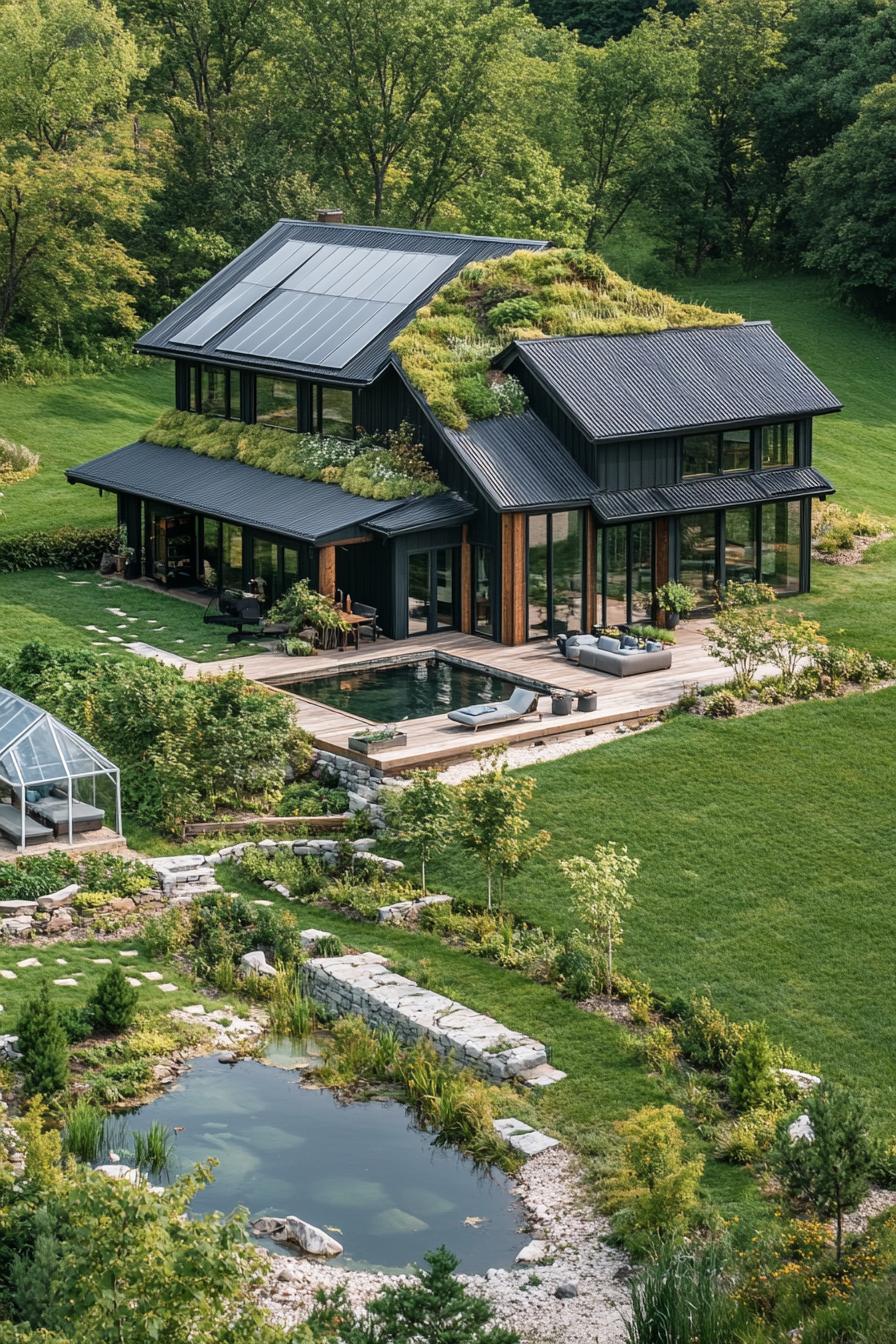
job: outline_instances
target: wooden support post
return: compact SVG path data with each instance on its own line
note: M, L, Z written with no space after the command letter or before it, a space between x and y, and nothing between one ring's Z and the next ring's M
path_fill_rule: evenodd
M526 516L518 513L501 515L501 634L502 644L513 645L524 643L527 637L526 548Z
M670 527L668 517L657 518L654 525L655 585L658 590L670 579ZM654 604L650 614L654 620L662 619Z
M318 589L321 594L335 600L336 588L336 548L334 544L321 546L318 551Z
M584 545L582 630L588 633L597 622L597 605L595 557L598 532L595 517L590 509L585 509Z
M459 579L460 587L460 628L462 633L469 634L473 633L472 588L472 560L468 526L464 525L462 532L462 540L460 550Z

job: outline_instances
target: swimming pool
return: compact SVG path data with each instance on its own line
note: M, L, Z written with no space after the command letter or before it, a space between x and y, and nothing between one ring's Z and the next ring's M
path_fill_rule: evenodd
M474 704L509 698L516 683L443 659L428 659L382 666L348 670L331 676L280 685L280 689L383 724L430 716Z

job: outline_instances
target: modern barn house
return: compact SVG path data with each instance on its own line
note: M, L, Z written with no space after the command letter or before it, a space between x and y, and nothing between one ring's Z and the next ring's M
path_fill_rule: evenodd
M514 645L560 633L651 618L651 594L669 578L681 579L707 607L718 584L756 578L789 595L809 587L811 502L834 488L812 465L812 418L839 410L841 404L769 326L678 305L674 326L653 318L618 334L552 335L532 326L536 303L523 304L490 346L447 334L445 351L460 358L488 349L490 386L508 392L491 417L442 417L391 345L454 277L488 274L492 259L547 252L544 242L282 220L137 342L139 352L173 361L175 408L221 421L221 431L190 447L139 441L67 472L70 481L114 492L135 558L129 572L172 584L243 590L258 579L269 601L302 576L320 591L377 607L381 629L394 638L452 628ZM428 474L402 498L368 498L339 484L356 445L408 424L428 463ZM271 466L250 465L235 452L242 426L259 426L252 455ZM312 436L320 436L327 465L297 476L295 460L315 461ZM471 303L486 322L495 292L474 289Z

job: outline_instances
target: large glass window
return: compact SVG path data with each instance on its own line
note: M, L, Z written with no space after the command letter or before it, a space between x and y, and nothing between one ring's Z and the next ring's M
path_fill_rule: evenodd
M605 529L606 547L606 563L604 623L611 626L627 623L627 577L628 529L626 525L622 525Z
M796 436L794 423L789 422L778 424L763 426L761 432L761 460L763 468L793 465L795 461L795 452Z
M243 546L242 528L236 525L225 522L222 526L221 570L221 588L242 591L243 586L242 568Z
M652 593L654 588L653 567L653 523L647 521L632 524L630 528L631 557L630 561L629 620L649 620L652 614Z
M312 428L315 433L345 439L352 439L354 435L353 408L353 394L351 389L317 385L312 388Z
M440 628L452 628L455 623L454 590L454 550L449 547L411 553L408 557L408 634L432 632Z
M616 626L651 618L651 597L654 586L653 523L646 521L627 525L621 525L598 530L596 540L595 573L596 615L598 624Z
M723 432L721 436L721 472L744 471L750 470L751 465L751 431L747 429L736 429Z
M283 547L282 552L283 592L287 591L299 580L299 557L296 549L289 547Z
M450 628L454 626L453 566L453 551L447 548L441 548L435 551L435 601L436 623L439 628Z
M714 586L717 580L716 556L717 550L717 515L713 512L686 515L680 521L680 581L693 590L699 606L709 605L714 597Z
M494 590L494 553L491 547L475 546L473 550L472 564L473 580L473 625L476 633L490 637L494 634L493 596Z
M251 589L259 599L265 607L279 596L278 565L277 545L272 541L256 537L253 540L251 578Z
M200 412L213 416L226 417L228 413L228 387L229 375L227 371L203 364L201 369L200 382Z
M549 524L547 515L532 515L528 521L528 638L537 638L549 634L549 573L548 569L549 551Z
M256 422L270 426L295 432L298 428L297 413L297 389L294 381L258 375L256 379Z
M219 575L221 539L221 525L218 520L205 517L202 521L202 540L200 581L205 586L212 589L217 588Z
M429 628L429 616L431 604L431 575L430 566L431 552L425 551L412 553L408 557L408 630L410 635L426 632Z
M683 445L682 473L684 477L712 474L716 474L718 469L718 434L705 434L684 437Z
M231 369L228 373L228 414L230 419L241 420L241 397L240 386L241 380L239 371Z
M762 506L761 563L761 580L781 592L789 593L798 591L800 586L800 551L801 521L799 501L785 501Z
M741 583L755 581L757 561L756 533L757 515L754 507L727 510L724 515L725 539L724 550L726 583L733 581Z
M582 627L582 590L583 524L581 511L551 514L552 574L551 582L553 617L551 633L555 635L569 631L580 631Z

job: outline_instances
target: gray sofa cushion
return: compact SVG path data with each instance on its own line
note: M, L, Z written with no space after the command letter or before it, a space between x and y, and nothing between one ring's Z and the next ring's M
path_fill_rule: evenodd
M662 642L653 640L646 640L646 652L660 652L663 648Z
M648 653L638 650L611 652L599 648L593 649L587 648L582 650L581 666L618 676L626 676L667 669L672 666L672 650Z
M627 634L622 637L621 643L623 650L634 648L637 648L638 641L635 637L629 634Z
M604 635L599 637L597 644L597 648L602 651L617 653L620 649L620 639Z

